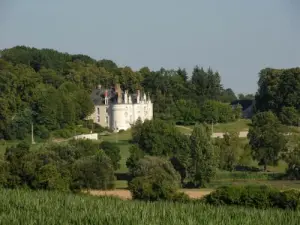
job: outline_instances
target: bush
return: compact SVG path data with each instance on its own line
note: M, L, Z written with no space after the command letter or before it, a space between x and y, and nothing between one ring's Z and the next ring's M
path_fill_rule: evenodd
M133 174L133 180L129 182L129 189L132 193L133 199L146 200L146 201L169 200L182 200L185 198L181 195L178 195L177 192L180 185L180 178L179 174L175 171L170 162L164 160L156 157L145 156L144 158L140 159Z
M37 125L39 126L36 126L35 130L35 134L42 139L48 139L50 137L50 133L49 131L46 127L42 125Z
M300 208L300 191L296 190L286 190L288 191L281 192L274 196L273 199L273 203L277 208L286 209L291 209L295 210Z
M233 205L251 207L264 209L269 208L294 209L298 209L300 205L300 192L295 190L291 190L282 192L279 190L266 186L235 186L227 187L229 186L219 188L215 191L205 197L203 200L206 203L214 205Z
M103 151L99 151L96 155L88 156L78 160L74 164L73 171L73 180L72 189L90 188L93 189L110 189L114 188L114 183L115 179L114 174L114 169L110 159Z
M49 190L78 191L82 188L91 188L110 189L114 187L114 169L110 158L102 151L98 151L98 145L89 140L73 140L66 144L53 144L45 146L37 151L30 151L29 144L22 142L16 146L8 147L5 153L5 159L0 161L0 186L8 188L28 187L35 190L40 189Z
M115 170L119 169L120 167L120 162L121 158L120 154L120 150L119 146L114 143L109 142L107 141L103 141L100 145L100 149L102 149L108 157L110 157L111 160L113 164Z
M69 138L74 136L74 131L67 129L59 129L61 130L57 130L53 132L53 136L59 138Z

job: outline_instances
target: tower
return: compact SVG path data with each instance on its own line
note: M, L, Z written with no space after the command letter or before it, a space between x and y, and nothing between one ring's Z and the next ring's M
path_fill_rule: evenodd
M105 105L108 105L108 92L109 91L105 90Z

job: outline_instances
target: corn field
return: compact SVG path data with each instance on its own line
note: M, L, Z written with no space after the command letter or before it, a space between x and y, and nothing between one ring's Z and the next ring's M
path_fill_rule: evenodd
M228 224L233 225L260 224L269 225L273 224L280 225L293 225L300 224L300 211L260 210L232 207L214 207L197 203L191 203L185 204L160 202L154 203L148 203L133 201L124 201L117 199L105 197L99 197L51 192L20 190L0 190L0 224L19 224L42 225L62 225L70 224L74 225L85 224L126 225L140 225L144 224L151 225L188 225L193 224L202 225L215 225Z

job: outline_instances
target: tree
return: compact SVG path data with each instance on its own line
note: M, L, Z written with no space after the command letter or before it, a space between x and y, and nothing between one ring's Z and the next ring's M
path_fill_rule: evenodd
M300 121L299 120L299 116L300 116L299 112L294 108L296 107L283 107L279 115L279 118L282 123L287 125L291 125L298 126Z
M120 148L115 144L110 142L104 141L100 144L100 149L102 149L108 157L110 157L111 160L114 168L114 170L116 170L120 168L120 162L121 158L120 153Z
M133 131L132 135L134 143L138 144L139 148L143 150L146 154L158 156L171 156L175 151L176 153L177 145L178 141L177 140L178 135L181 135L179 131L172 124L158 119L152 120L146 120L143 124L139 124L133 127Z
M144 158L140 159L133 174L133 180L129 184L129 189L131 192L134 199L138 199L150 201L163 200L171 200L175 197L180 186L179 178L179 174L177 173L169 162L160 158L155 157L145 156Z
M99 151L96 155L84 157L79 159L74 163L73 171L73 181L72 188L75 189L87 188L90 189L112 189L114 186L115 177L114 176L114 170L113 165L109 157L105 155L104 151Z
M285 151L287 141L281 129L281 125L277 117L271 112L262 112L256 114L252 119L252 124L249 130L248 137L250 145L252 149L252 153L255 160L258 160L259 164L264 166L265 171L268 165L276 165L280 158L280 154Z
M130 155L126 162L126 165L129 170L129 173L132 174L133 174L136 169L138 163L140 159L144 157L145 154L144 153L137 145L132 145L129 149Z
M285 154L284 157L285 161L288 163L288 167L286 171L286 175L289 179L298 180L300 179L300 144L298 144L290 151Z
M210 181L213 176L214 176L217 164L217 161L209 130L207 126L201 125L196 125L190 137L191 152L191 156L190 175L195 186L203 186Z
M229 132L231 133L226 133L224 134L222 139L217 139L216 144L219 148L219 168L222 169L230 171L234 170L235 167L239 162L243 152L239 143L239 136L238 132Z
M259 88L257 93L255 97L255 110L258 112L272 111L275 115L279 116L283 123L291 123L292 121L288 120L285 115L287 113L294 118L295 114L300 110L300 97L299 93L300 89L300 68L280 69L275 69L267 68L260 71L260 76L258 84Z

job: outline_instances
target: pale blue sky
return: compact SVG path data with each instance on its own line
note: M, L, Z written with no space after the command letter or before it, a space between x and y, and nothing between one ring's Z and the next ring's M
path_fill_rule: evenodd
M224 86L230 87L236 92L250 93L256 91L259 70L265 67L271 67L282 68L300 66L300 0L152 0L48 0L0 0L0 49L12 47L16 45L25 45L40 48L52 48L63 52L87 54L96 59L108 58L113 60L120 66L129 65L135 70L147 65L150 69L156 70L162 67L169 68L183 67L190 71L196 65L212 68L220 72Z

